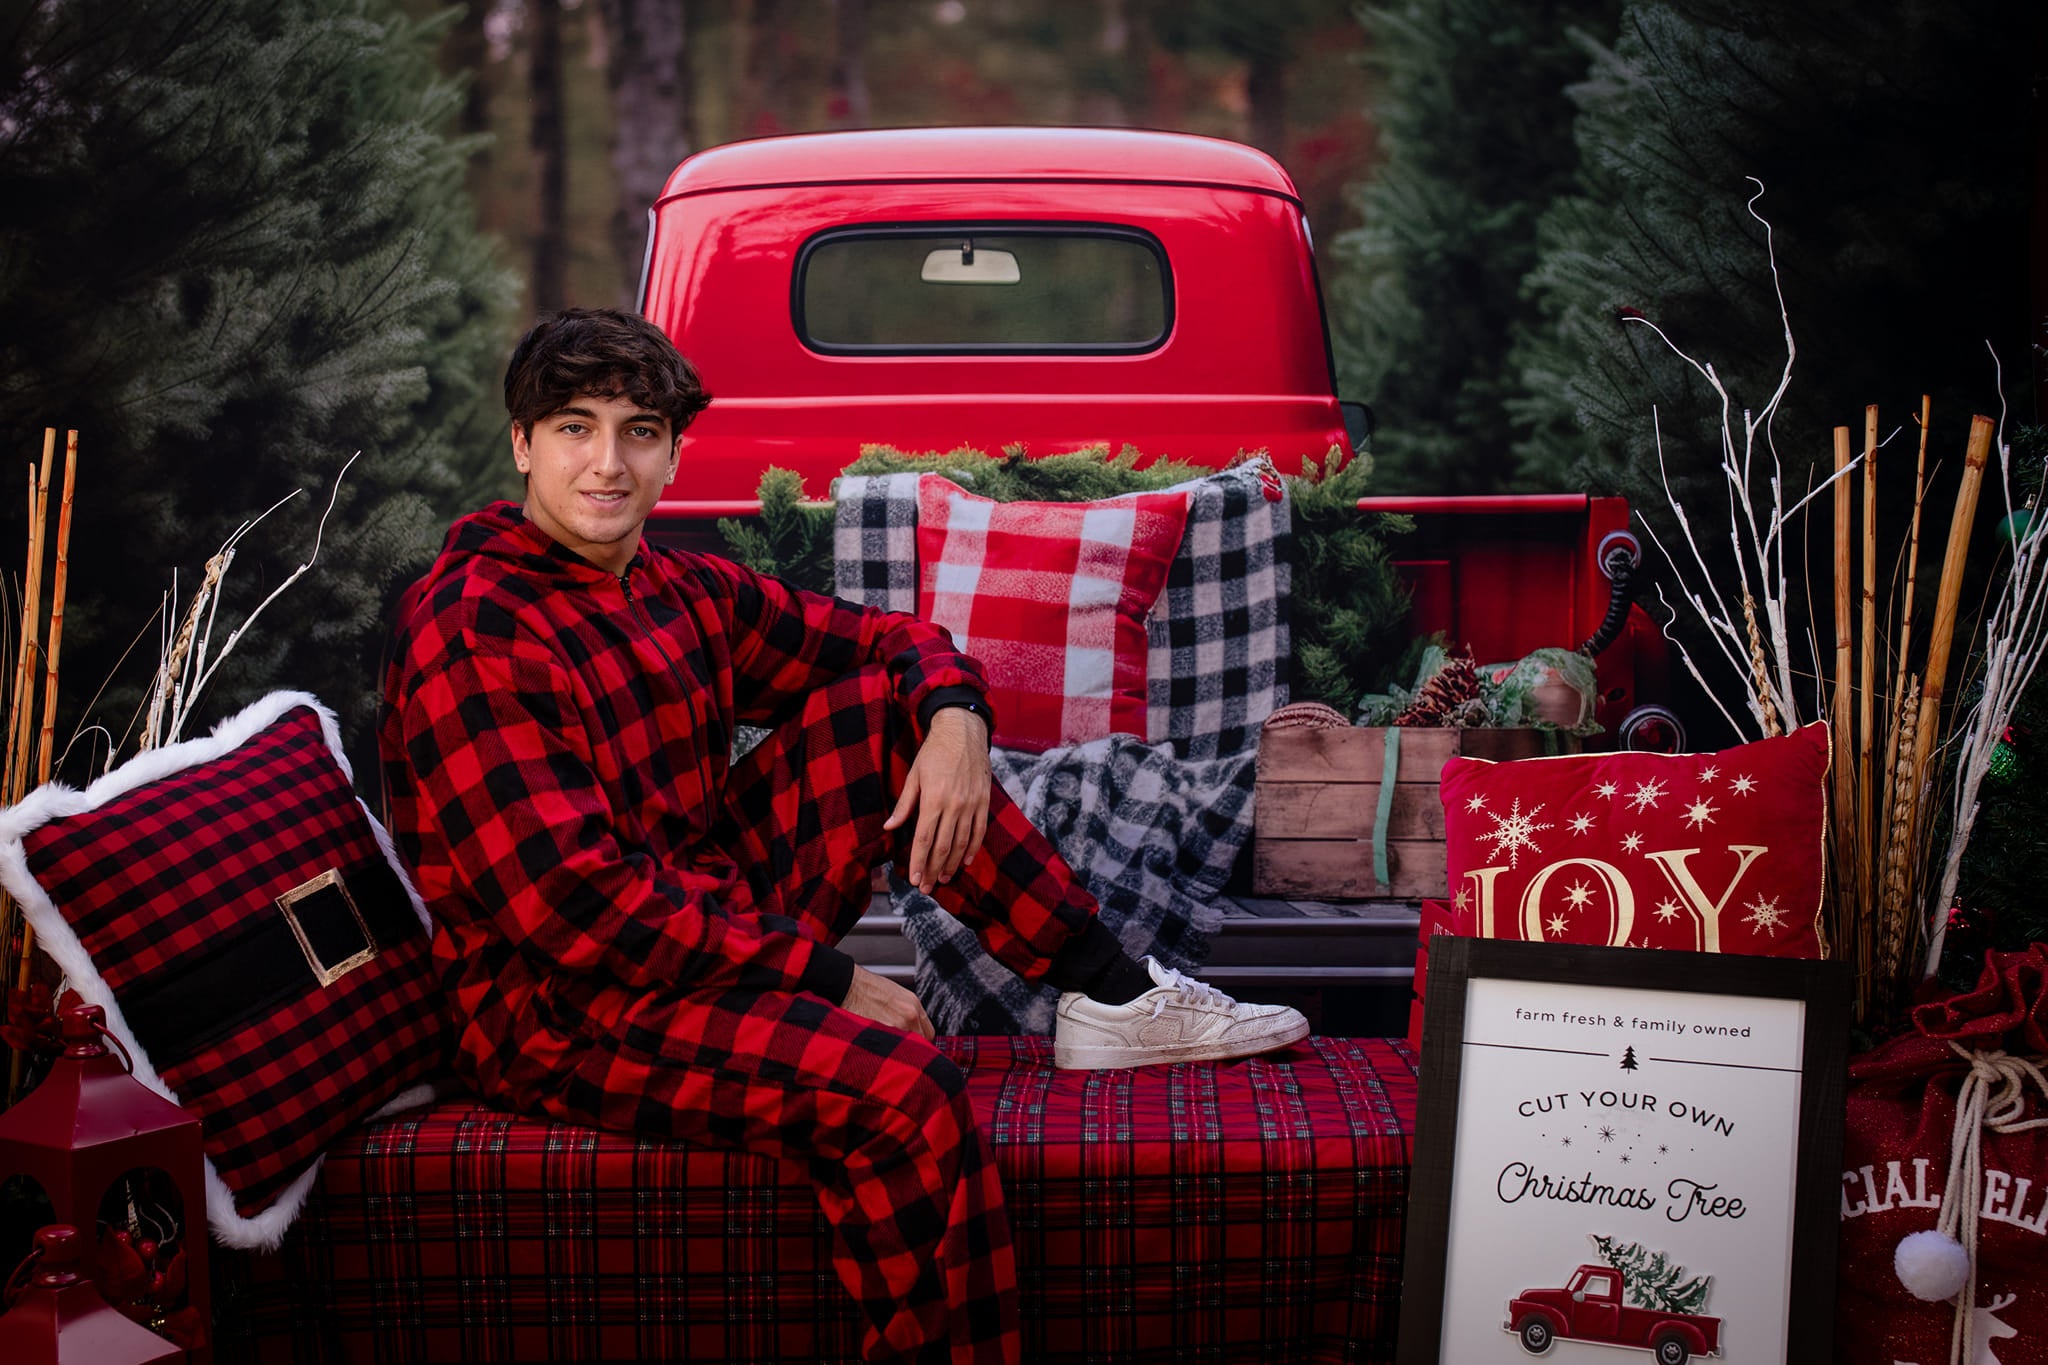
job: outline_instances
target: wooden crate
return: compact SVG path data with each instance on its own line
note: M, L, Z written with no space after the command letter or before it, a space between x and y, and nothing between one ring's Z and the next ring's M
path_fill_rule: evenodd
M1397 746L1395 784L1387 824L1388 885L1376 879L1373 839L1385 769L1387 729L1379 727L1284 728L1262 732L1256 772L1253 883L1254 895L1294 899L1435 898L1447 895L1445 834L1437 780L1447 760L1458 755L1501 761L1579 750L1575 737L1531 729L1478 729L1402 728Z

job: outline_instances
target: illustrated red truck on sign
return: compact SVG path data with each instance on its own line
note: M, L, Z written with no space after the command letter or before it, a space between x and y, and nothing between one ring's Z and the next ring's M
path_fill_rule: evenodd
M1527 1352L1538 1355L1547 1353L1558 1338L1651 1350L1658 1365L1683 1365L1694 1357L1719 1357L1719 1318L1628 1306L1623 1303L1623 1275L1612 1266L1588 1264L1579 1266L1564 1289L1526 1289L1509 1302L1504 1329L1516 1334Z

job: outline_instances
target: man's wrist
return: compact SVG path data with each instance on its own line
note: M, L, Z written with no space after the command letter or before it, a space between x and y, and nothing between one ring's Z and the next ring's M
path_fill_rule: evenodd
M919 719L921 727L928 733L933 720L940 711L950 709L963 709L979 717L992 738L994 718L992 709L984 696L972 687L957 685L936 689L921 702Z

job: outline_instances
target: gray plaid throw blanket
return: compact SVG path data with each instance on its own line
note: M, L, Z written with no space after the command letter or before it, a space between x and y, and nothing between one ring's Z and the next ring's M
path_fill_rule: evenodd
M1220 913L1213 905L1251 833L1255 751L1209 760L1187 760L1130 736L1115 736L1037 755L999 749L993 756L996 776L1036 826L1043 831L1101 904L1101 917L1133 956L1151 954L1167 965L1191 969L1206 959ZM1032 988L987 954L967 927L899 879L892 881L892 903L918 953L916 990L940 1032L980 1034L1051 1033L1057 992Z

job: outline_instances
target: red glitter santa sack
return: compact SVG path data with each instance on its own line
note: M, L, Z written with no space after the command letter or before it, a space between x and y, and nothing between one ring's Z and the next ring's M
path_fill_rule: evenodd
M2026 952L1990 953L1975 989L1922 1004L1912 1014L1914 1031L1852 1060L1846 1113L1837 1293L1836 1359L1918 1365L2019 1365L2048 1361L2048 1090L2040 1070L2048 1053L2048 944L2035 944ZM1934 1302L1914 1296L1901 1274L1927 1294L1964 1281L1974 1231L1975 1281ZM1960 1126L1959 1105L1981 1111ZM1953 1173L1957 1199L1943 1208ZM1939 1233L1954 1235L1963 1248L1948 1244Z

